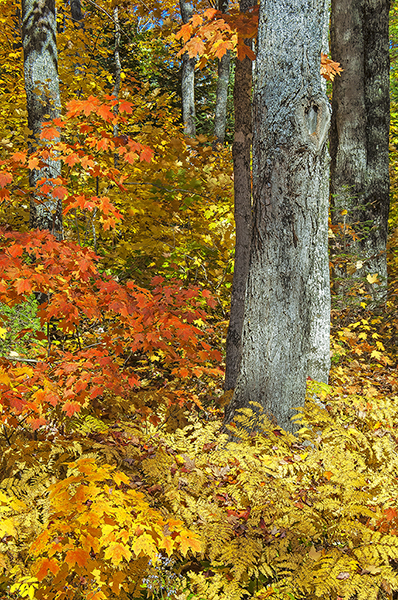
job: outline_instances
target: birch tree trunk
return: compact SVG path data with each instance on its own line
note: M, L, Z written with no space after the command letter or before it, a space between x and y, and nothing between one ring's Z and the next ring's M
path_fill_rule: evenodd
M22 25L25 87L27 99L28 124L33 134L31 142L31 149L38 147L43 122L58 117L60 113L60 101L57 57L55 0L22 0ZM48 229L58 237L62 237L62 207L60 199L51 198L50 194L42 197L37 191L33 193L30 206L30 228ZM61 166L59 161L48 159L45 167L30 171L30 186L36 189L37 182L44 177L50 180L60 176Z
M196 136L195 111L195 92L194 88L195 82L195 75L194 75L196 60L195 58L189 58L188 53L184 53L182 58L181 79L182 109L182 115L184 126L184 133L188 136ZM193 15L193 3L189 0L180 0L180 7L182 20L185 25Z
M235 388L241 360L241 343L246 285L249 267L252 213L251 198L251 166L250 162L252 139L252 61L246 57L243 61L235 60L234 107L235 122L234 129L234 140L232 150L234 166L234 190L235 242L235 253L230 315L226 344L226 368L224 388L230 390ZM256 4L256 0L240 0L240 11L244 12ZM251 39L244 42L251 47Z
M343 231L348 224L352 227L358 239L354 241L350 235L345 234L341 250L352 256L349 271L357 277L364 277L368 274L378 273L381 284L374 284L370 290L376 302L384 300L387 292L387 271L386 252L389 203L389 0L332 0L331 50L333 59L340 63L344 71L333 83L332 122L330 136L332 214L333 224L340 224ZM345 275L338 268L338 275Z
M294 414L291 407L304 405L307 376L327 382L330 363L329 346L330 307L329 268L327 246L328 220L328 164L327 139L330 120L330 108L320 77L320 58L326 13L324 0L261 0L260 11L256 82L253 105L253 220L248 281L246 290L240 373L231 403L226 409L225 422L231 422L237 409L250 406L251 400L259 403L264 411L286 430L294 430L290 417Z
M216 144L224 144L226 128L227 106L229 81L230 77L230 62L231 56L229 50L218 62L218 75L216 93L215 122L214 120L214 132L216 139ZM229 4L229 0L219 0L218 8L224 15L228 10Z

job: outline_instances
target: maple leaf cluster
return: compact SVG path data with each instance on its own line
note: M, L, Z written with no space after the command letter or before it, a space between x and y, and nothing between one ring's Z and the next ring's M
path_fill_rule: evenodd
M43 417L48 407L60 404L64 412L70 416L81 409L88 402L107 392L128 397L140 386L140 377L133 369L120 364L120 358L135 354L143 356L157 352L162 359L163 367L170 375L185 378L221 374L211 364L222 357L201 337L204 331L195 326L195 321L205 322L207 316L201 305L206 301L212 304L212 298L205 295L201 301L199 288L182 289L179 283L170 283L164 287L162 278L155 278L152 291L141 288L131 281L124 285L99 272L94 251L69 242L60 242L45 232L18 234L5 232L2 239L0 301L12 305L22 302L33 292L42 294L47 300L41 304L38 314L43 329L35 334L39 341L45 341L47 346L37 352L38 367L33 370L29 367L3 368L1 378L2 406L14 408L19 415L31 411ZM52 324L65 339L63 347L47 345ZM23 384L15 385L22 378L30 379ZM73 336L69 343L67 336Z
M180 57L186 51L191 58L200 55L200 60L197 67L203 68L209 59L214 58L221 59L228 50L236 51L238 59L242 60L246 57L254 61L255 55L250 47L244 42L257 36L259 6L255 6L246 12L232 11L228 15L212 8L205 11L203 17L195 14L188 23L184 24L176 35L176 40L183 39L184 45L179 53Z

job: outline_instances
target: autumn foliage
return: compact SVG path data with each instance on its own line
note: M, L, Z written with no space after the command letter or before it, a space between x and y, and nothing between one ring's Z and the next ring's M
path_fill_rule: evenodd
M306 407L298 409L298 436L285 433L255 407L242 412L229 432L222 431L222 408L230 397L222 392L222 350L228 314L233 242L232 169L229 147L215 150L204 134L188 141L182 134L172 94L128 73L120 98L112 94L112 73L106 67L113 34L102 22L114 5L108 1L103 11L91 9L84 28L67 25L59 31L60 70L64 109L61 118L44 123L37 148L28 147L20 49L8 48L11 29L1 48L4 80L0 167L0 596L8 599L71 600L166 598L178 600L239 600L245 598L296 600L329 597L335 600L392 598L398 587L397 426L396 327L397 285L393 284L384 315L369 312L364 281L359 304L333 312L331 387L309 382ZM156 37L164 27L165 42L176 52L199 55L201 68L231 49L239 58L255 57L244 41L256 36L258 11L221 13L207 8L177 32L174 4L155 0L128 11L122 26L135 28L151 9L151 31L134 42L141 61L158 47ZM28 231L29 202L44 203L49 197L63 201L63 240L46 231ZM49 160L62 164L60 177L41 179L34 190L29 186L29 170L44 169ZM319 64L324 77L330 80L341 71L339 65L323 55ZM13 4L0 1L3 27L13 24ZM393 235L390 251L392 281L397 280L396 239Z

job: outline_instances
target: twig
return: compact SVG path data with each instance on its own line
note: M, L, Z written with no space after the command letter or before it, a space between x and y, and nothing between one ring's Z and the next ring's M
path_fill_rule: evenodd
M4 357L0 357L1 358L3 358L7 360L14 361L30 363L35 363L44 362L39 360L34 359L30 359L21 357L7 356L2 356Z
M186 193L192 195L196 195L200 197L207 198L208 198L208 196L192 190L183 189L183 188L168 187L152 182L123 182L122 186L123 185L138 185L136 186L144 185L148 185L162 189L169 192L178 191Z
M106 11L106 9L105 9L92 0L87 0L89 3L90 4L107 15L110 20L116 25L115 19L113 18L111 14ZM121 28L120 28L123 32L128 38L128 33Z

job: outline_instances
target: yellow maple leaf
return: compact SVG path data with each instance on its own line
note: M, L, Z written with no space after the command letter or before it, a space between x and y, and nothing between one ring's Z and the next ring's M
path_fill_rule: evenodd
M128 563L132 556L130 549L125 545L118 542L111 542L105 551L104 556L106 560L110 559L113 564L117 565L125 558Z
M380 283L379 279L378 278L378 273L376 273L372 275L370 274L368 274L366 278L369 283L372 284L376 283Z
M5 518L0 521L0 538L2 538L5 536L11 536L15 537L16 535L16 531L13 519L11 518Z
M1 369L0 370L0 383L2 383L6 385L9 385L10 383L10 379L8 375L5 370Z
M135 540L132 545L132 549L137 557L141 554L140 553L153 559L157 556L157 547L154 542L154 539L148 534L144 533Z
M122 482L123 483L129 484L130 482L129 478L126 474L118 472L119 473L115 473L114 478L115 481L118 486L120 486Z
M117 571L113 577L113 578L109 584L113 592L117 595L119 595L121 590L121 585L125 579L127 575L122 571Z

